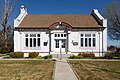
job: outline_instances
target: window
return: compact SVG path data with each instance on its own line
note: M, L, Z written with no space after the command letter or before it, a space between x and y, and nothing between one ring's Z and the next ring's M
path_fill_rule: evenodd
M55 34L55 37L57 37L57 34Z
M40 45L40 38L38 38L38 48Z
M59 33L61 34L56 34L53 36L58 37L64 37L68 36L64 33Z
M63 37L63 34L61 34L61 37Z
M30 47L32 47L32 38L30 38Z
M96 42L95 44L96 40L97 39L93 38L93 47L97 46L96 45Z
M25 38L26 46L27 48L28 46L28 38Z
M97 35L93 34L93 38L94 37Z
M40 34L37 34L38 37L40 37Z
M40 47L40 34L25 34L25 47Z
M65 40L62 40L62 48L65 48Z
M33 47L36 47L36 38L33 38Z
M25 37L28 37L28 34L26 34Z
M87 38L85 38L85 47L87 47Z
M58 34L58 37L60 37L60 34Z
M36 34L30 34L30 37L36 37Z
M83 38L81 38L81 47L83 47Z
M91 47L91 38L89 38L89 47Z
M56 40L56 48L59 48L59 40Z
M44 46L47 46L47 42L44 42Z
M81 37L83 37L83 34L81 34Z
M91 37L91 34L85 34L85 37Z
M95 47L96 45L96 35L94 34L80 34L80 46L83 47Z
M64 34L64 37L66 37L66 34Z

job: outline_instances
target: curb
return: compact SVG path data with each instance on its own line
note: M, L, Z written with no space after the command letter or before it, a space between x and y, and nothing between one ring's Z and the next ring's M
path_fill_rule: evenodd
M80 80L80 78L76 72L73 67L68 61L67 59L67 61L68 63L76 76L78 80Z
M55 72L56 66L56 62L55 60L54 69L52 79L53 80L55 80Z

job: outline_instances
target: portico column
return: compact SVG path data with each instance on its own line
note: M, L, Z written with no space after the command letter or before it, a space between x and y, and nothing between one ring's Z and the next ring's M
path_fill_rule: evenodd
M51 51L51 30L49 30L49 54Z
M66 30L67 40L66 38L66 55L68 51L69 46L68 48L69 44L68 46L69 42L68 44L69 40L68 39L69 39L68 32L68 30Z

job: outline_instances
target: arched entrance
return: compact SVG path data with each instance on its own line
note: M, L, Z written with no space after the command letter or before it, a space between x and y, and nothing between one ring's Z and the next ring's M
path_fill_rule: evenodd
M68 34L68 30L70 30L72 28L71 25L67 24L69 23L61 22L55 22L57 23L53 23L50 27L50 31L51 35L50 38L51 42L50 40L51 44L50 42L51 46L50 45L51 49L50 47L51 52L52 52L56 54L61 54L59 53L63 54L67 54L68 48L68 40L69 42L68 36L69 38Z

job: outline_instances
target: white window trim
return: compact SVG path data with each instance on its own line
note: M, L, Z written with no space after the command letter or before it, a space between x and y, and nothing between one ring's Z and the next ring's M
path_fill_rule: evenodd
M24 34L24 49L27 50L25 49L30 50L31 49L40 50L41 46L41 33L39 32L25 32ZM26 43L25 39L28 38L28 47L26 47ZM32 47L30 47L30 38L33 38L32 39ZM36 47L34 47L34 40L33 39L36 38ZM36 35L36 37L30 37L30 35L31 34L36 34ZM40 46L38 46L38 38L40 38ZM29 36L27 38L25 35L28 34ZM37 36L39 33L40 35L40 37Z
M96 33L89 33L85 32L87 33L80 33L79 37L80 36L79 40L80 38L80 46L79 44L80 48L96 48L97 44L97 37L96 39L97 35ZM85 34L91 34L91 36L89 37L85 37ZM81 46L81 38L83 38L83 46ZM87 38L87 46L85 46L85 38ZM89 38L91 38L91 46L89 46ZM93 46L93 38L95 38L95 46ZM81 37L81 34L83 34L83 37ZM93 34L95 34L95 37L93 37Z

